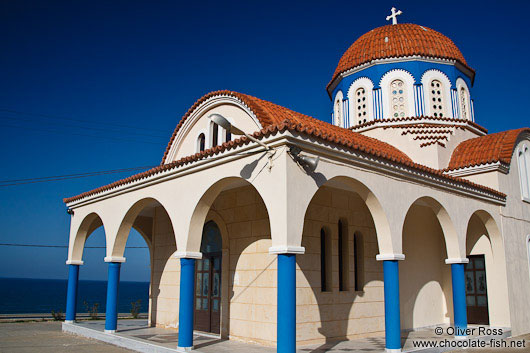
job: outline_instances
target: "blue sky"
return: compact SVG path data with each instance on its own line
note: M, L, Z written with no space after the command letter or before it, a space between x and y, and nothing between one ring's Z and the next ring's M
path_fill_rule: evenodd
M404 12L398 20L428 26L450 37L462 51L469 65L477 71L473 93L477 122L493 132L530 125L525 108L528 101L530 73L528 62L530 47L526 44L530 33L526 17L530 11L530 2L412 1L293 1L189 2L161 1L17 1L0 2L0 115L1 179L6 180L154 165L159 164L168 140L180 118L196 99L212 90L229 89L257 96L324 120L329 120L331 107L325 88L341 55L359 36L373 28L386 24L385 17L394 5ZM0 243L68 244L69 220L62 199L130 175L124 174L16 186L0 187ZM0 247L0 277L67 278L66 249ZM122 272L122 280L149 280L148 253L146 249L128 249ZM87 249L81 279L106 279L103 249ZM87 246L104 246L104 234L98 230L88 239ZM127 245L140 246L146 245L138 234L132 234ZM60 117L82 121L51 118ZM32 113L27 115L9 111Z

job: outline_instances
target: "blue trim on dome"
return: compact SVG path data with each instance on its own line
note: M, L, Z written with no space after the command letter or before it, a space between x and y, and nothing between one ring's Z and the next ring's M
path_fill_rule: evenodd
M468 87L472 87L471 79L467 75L452 64L445 64L422 61L414 60L397 62L378 64L374 65L350 75L342 79L333 91L332 97L335 97L337 91L341 90L348 93L348 89L355 80L363 76L369 78L374 84L374 90L380 88L379 83L382 77L390 70L399 69L410 72L414 79L416 84L420 84L422 76L427 70L435 69L444 73L449 79L451 83L451 88L456 88L456 81L459 76L467 83Z
M416 115L424 115L424 97L423 88L421 85L421 79L425 72L434 69L440 71L448 77L451 84L451 93L456 87L456 82L458 78L462 78L466 83L470 91L470 97L472 97L472 79L463 72L454 64L446 64L417 60L404 61L376 64L349 75L342 79L334 89L332 93L333 102L338 91L348 92L351 85L358 79L362 77L366 77L372 81L374 85L373 89L374 119L383 119L381 88L379 85L382 78L385 74L392 70L404 70L410 73L414 80L414 91L415 95L414 99ZM348 109L345 109L343 115L346 115ZM455 106L453 101L453 110Z

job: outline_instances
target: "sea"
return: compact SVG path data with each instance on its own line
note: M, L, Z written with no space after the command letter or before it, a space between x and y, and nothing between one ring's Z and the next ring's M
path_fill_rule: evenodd
M4 278L0 278L0 314L48 313L60 311L65 312L66 306L67 280L45 279ZM86 305L90 308L98 302L98 313L105 313L107 281L79 280L78 289L77 313L87 313ZM149 282L134 282L120 281L118 293L118 313L129 313L131 309L131 303L140 300L140 313L148 312Z

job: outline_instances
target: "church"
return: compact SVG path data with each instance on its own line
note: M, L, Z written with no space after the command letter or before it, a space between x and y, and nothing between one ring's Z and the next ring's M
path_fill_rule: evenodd
M327 86L332 124L250 95L226 90L211 92L198 99L177 123L159 166L132 176L64 200L71 218L67 264L69 268L66 323L75 324L79 273L82 269L85 241L96 228L104 227L108 275L105 332L112 335L117 331L117 296L121 266L127 266L124 251L131 228L139 232L149 246L151 271L148 325L178 330L178 350L193 351L194 332L209 333L221 338L277 348L277 352L292 352L305 345L369 337L384 337L387 352L401 352L400 332L444 324L456 327L455 339L465 338L468 325L509 328L514 336L530 332L530 131L527 127L489 134L475 115L473 89L476 72L452 40L428 26L396 22L400 12L392 8L391 24L376 28L359 37L342 56Z

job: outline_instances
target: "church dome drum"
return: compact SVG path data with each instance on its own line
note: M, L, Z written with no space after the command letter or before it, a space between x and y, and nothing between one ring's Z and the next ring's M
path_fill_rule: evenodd
M468 64L462 53L452 40L439 32L425 26L409 23L398 24L396 17L402 13L392 8L392 14L386 20L392 19L393 24L376 28L359 37L346 51L342 56L327 87L327 91L333 102L332 120L334 124L346 128L353 128L375 121L394 119L405 119L424 116L439 119L456 119L474 122L474 113L471 89L474 80L475 72Z

